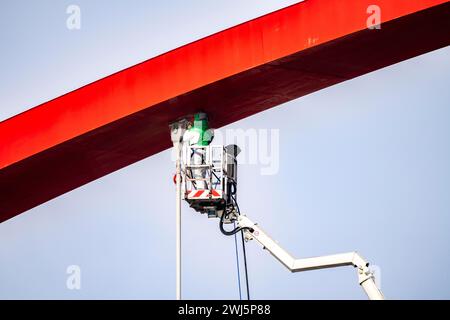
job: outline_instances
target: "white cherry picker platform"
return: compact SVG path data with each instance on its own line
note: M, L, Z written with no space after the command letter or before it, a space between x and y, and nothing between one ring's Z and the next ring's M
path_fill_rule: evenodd
M172 139L176 151L177 159L176 174L175 178L177 189L177 299L181 299L181 200L185 200L194 210L211 218L218 218L221 232L226 235L233 235L242 231L245 241L256 240L263 248L269 252L291 272L298 272L346 266L351 266L356 269L358 281L370 300L383 300L384 296L376 284L374 274L369 268L369 264L358 252L352 252L308 258L296 259L286 251L255 223L245 215L241 214L236 200L237 188L237 159L240 149L235 145L224 146L210 144L213 139L213 131L208 128L207 114L201 113L195 115L193 121L187 118L175 122L170 125ZM230 231L224 229L224 224L237 224L237 227Z

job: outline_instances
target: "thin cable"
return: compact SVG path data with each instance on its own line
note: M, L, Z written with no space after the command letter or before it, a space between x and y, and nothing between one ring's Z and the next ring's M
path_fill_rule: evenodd
M228 208L225 212L223 212L219 222L219 227L222 233L227 236L234 235L235 237L235 243L237 262L238 273L239 289L240 299L242 300L240 277L239 262L238 258L237 241L236 234L241 230L241 235L243 250L244 263L246 284L247 298L250 301L250 295L248 274L247 259L246 254L244 234L244 230L248 230L252 233L254 229L250 227L236 227L236 224L234 220L234 229L230 231L225 230L223 225L224 223L225 216L228 216L229 212L227 212ZM234 190L231 195L233 209L234 209L239 217L240 214L240 209L236 200L236 195L235 197L236 190L236 186L237 185L233 184Z
M238 283L239 295L239 299L242 300L241 284L240 273L240 269L239 258L238 249L237 238L236 234L234 234L235 246L236 261L237 269ZM235 226L235 223L234 224Z
M244 234L244 230L241 229L241 237L243 250L244 266L245 274L246 286L247 296L247 300L251 300L250 299L249 280L248 275L247 259L246 252ZM232 194L232 199L237 210L238 215L240 215L240 209L236 199L235 193L233 196ZM236 186L234 183L234 188L236 188Z
M250 300L249 280L248 276L247 259L246 252L244 235L244 231L241 231L242 245L243 249L244 265L245 274L246 284L247 296L247 300Z

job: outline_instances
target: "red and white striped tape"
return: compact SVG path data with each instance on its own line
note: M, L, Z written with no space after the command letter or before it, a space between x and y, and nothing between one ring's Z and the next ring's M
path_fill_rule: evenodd
M188 200L189 199L208 199L213 198L213 199L222 197L222 191L220 190L214 190L214 189L210 191L208 190L189 190L186 192Z

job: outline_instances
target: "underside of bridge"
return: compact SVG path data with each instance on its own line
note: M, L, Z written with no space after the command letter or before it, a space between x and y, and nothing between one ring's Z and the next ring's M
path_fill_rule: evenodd
M381 10L381 29L368 29L369 7L373 1L365 0L308 0L215 34L141 63L38 106L0 123L0 223L47 201L96 179L171 147L168 123L181 116L202 110L208 113L213 127L218 128L291 100L396 63L446 46L450 45L450 2L439 0L378 0L377 4Z

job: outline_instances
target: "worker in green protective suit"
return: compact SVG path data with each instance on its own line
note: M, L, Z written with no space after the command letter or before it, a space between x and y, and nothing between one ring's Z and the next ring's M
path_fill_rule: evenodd
M192 151L191 156L191 163L195 165L200 165L205 163L205 151L204 147L208 146L212 141L214 137L213 130L209 128L208 119L207 115L204 113L198 113L194 115L194 120L193 125L189 126L185 133L183 137L183 142L192 147ZM206 169L204 168L192 169L192 177L195 179L204 179L206 176ZM198 180L193 184L196 189L209 189L206 181Z
M183 141L188 143L189 145L204 146L208 146L214 138L213 130L209 128L208 119L206 113L198 113L194 115L194 120L193 125L190 125L186 131L183 137Z

